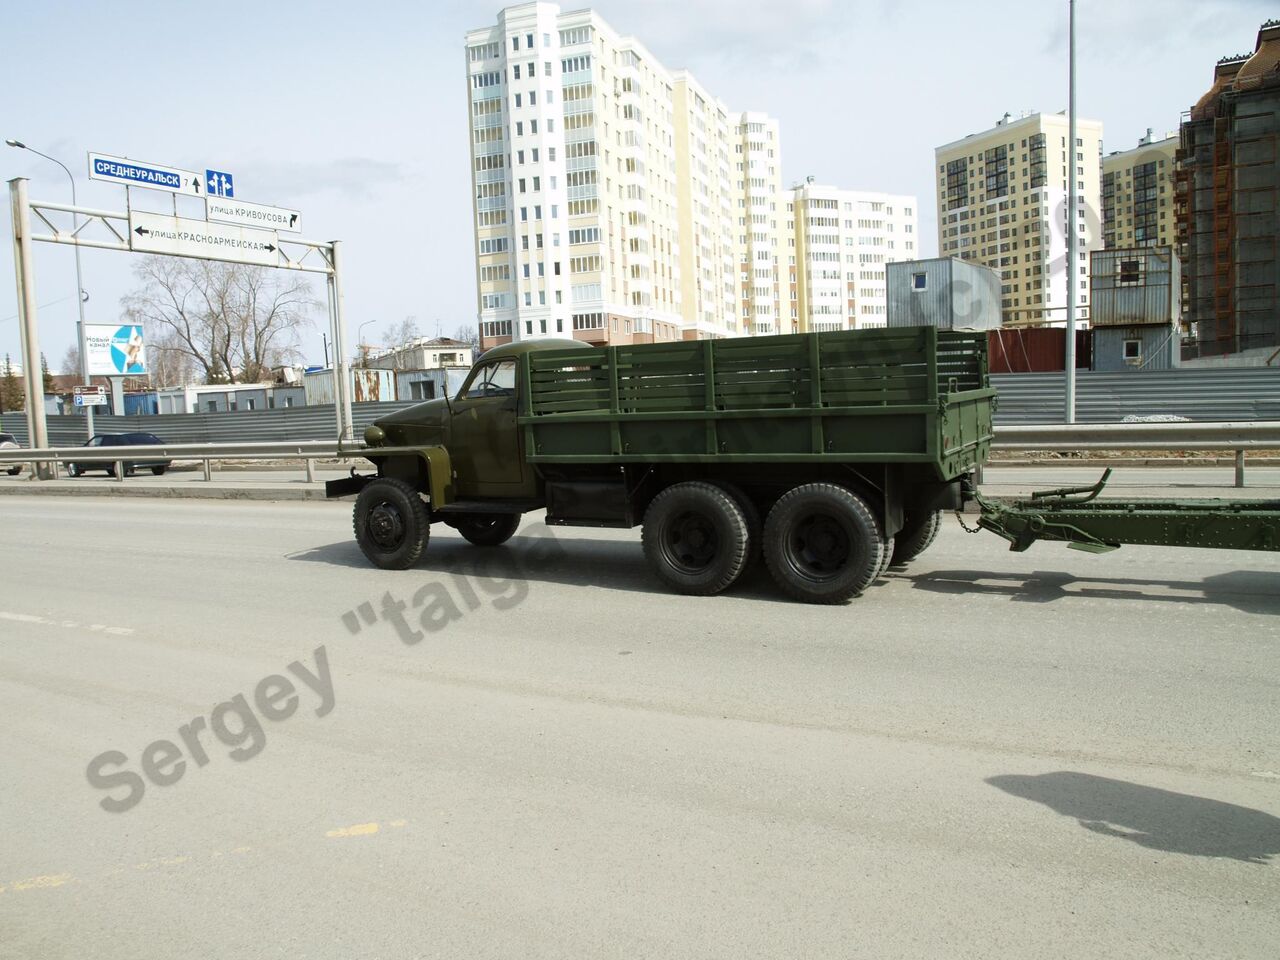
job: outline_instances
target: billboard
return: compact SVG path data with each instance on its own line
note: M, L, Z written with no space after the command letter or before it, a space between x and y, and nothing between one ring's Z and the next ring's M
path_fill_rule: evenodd
M147 375L143 329L140 325L113 325L85 324L85 335L90 376L102 376Z

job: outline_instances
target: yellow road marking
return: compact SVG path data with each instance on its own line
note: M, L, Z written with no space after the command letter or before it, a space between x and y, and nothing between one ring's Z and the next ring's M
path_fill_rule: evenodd
M12 882L12 891L17 892L31 889L59 887L75 879L69 874L52 875L40 876Z
M354 836L367 835L377 833L379 829L379 825L376 821L371 823L359 824L348 827L327 831L325 835L330 838Z

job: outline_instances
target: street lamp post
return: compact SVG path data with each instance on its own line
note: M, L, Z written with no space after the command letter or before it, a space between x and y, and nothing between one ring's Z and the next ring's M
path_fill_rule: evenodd
M80 249L78 243L74 247L77 290L78 319L77 331L80 359L80 371L83 384L89 385L89 365L86 339L84 305L87 295L84 289L82 277ZM67 174L71 189L72 207L78 207L75 180L70 171L62 162L15 139L9 139L5 141L8 146L29 151L58 165ZM92 406L85 406L87 435L91 439L94 434L94 415ZM73 213L73 233L79 229L79 213Z
M1075 20L1075 0L1068 0L1069 8L1069 100L1068 107L1069 139L1068 168L1070 175L1068 183L1067 292L1067 316L1064 358L1065 388L1064 423L1076 423L1076 292L1079 273L1077 266L1078 235L1077 148Z

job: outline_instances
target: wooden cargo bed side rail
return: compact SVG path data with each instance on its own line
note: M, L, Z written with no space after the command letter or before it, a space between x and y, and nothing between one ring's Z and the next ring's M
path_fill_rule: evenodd
M937 419L943 409L943 390L958 391L956 401L989 402L989 390L967 397L963 386L985 387L985 340L949 335L941 352L936 329L921 327L784 336L758 340L700 341L529 353L522 358L523 402L521 419L530 460L597 462L613 460L818 459L938 462L943 453ZM851 419L895 417L882 421L851 451ZM908 448L874 442L876 432L891 435L916 430L918 441ZM807 418L804 443L789 420ZM637 437L647 423L652 428L637 449ZM657 442L654 431L669 435L667 445ZM557 442L542 444L554 431Z

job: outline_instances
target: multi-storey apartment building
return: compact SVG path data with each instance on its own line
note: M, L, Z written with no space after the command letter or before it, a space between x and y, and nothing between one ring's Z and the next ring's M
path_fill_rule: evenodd
M684 338L697 339L742 335L745 331L738 318L738 256L735 225L736 208L731 169L731 146L738 121L719 100L710 95L687 71L676 71L674 77L674 113L677 204L679 228L680 301Z
M785 210L781 187L780 135L777 121L763 114L749 112L739 115L734 134L734 169L737 205L739 288L742 329L747 334L775 334L789 331L784 321L789 311L788 277L784 274L788 249Z
M571 336L596 342L641 342L680 339L682 322L673 77L636 39L620 36L589 9L563 14L554 3L529 3L501 10L496 25L468 32L466 39L479 313L483 346L532 337Z
M1194 325L1196 354L1206 356L1257 350L1268 356L1280 341L1280 146L1280 19L1262 23L1251 55L1225 57L1215 65L1212 84L1181 123L1176 184L1178 239L1184 285L1184 316Z
M992 128L939 147L935 150L940 255L958 257L997 269L1001 272L1004 316L1007 324L1065 323L1068 282L1076 284L1077 320L1088 317L1088 267L1090 251L1102 248L1100 181L1101 122L1077 119L1077 142L1068 148L1068 119L1065 114L1034 114L1012 119L1008 114ZM1067 263L1068 189L1073 177L1078 191L1078 239L1076 264Z
M1103 157L1101 188L1103 241L1106 249L1173 245L1176 241L1174 190L1175 155L1179 142L1177 134L1171 133L1156 141L1150 128L1135 148L1111 153Z
M795 188L787 203L794 223L794 256L797 263L796 308L799 332L878 327L887 324L886 262L917 259L917 201L914 196L845 190L817 184L810 180Z

